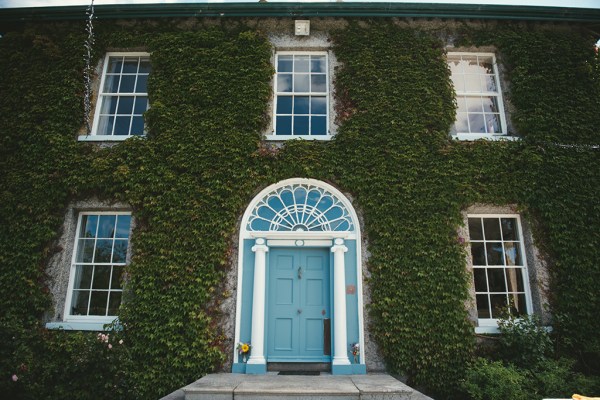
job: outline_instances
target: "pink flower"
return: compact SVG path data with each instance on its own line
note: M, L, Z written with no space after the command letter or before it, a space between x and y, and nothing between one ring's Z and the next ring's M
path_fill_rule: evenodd
M18 376L15 374L12 375L12 380L13 382L17 382L18 380Z
M113 345L112 347L112 344L108 344L108 348L111 349L112 349Z
M119 339L119 344L122 345L124 341L123 340L122 338L120 341Z

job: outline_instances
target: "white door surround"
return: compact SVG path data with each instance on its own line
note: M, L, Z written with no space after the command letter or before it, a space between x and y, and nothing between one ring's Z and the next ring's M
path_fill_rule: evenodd
M251 331L249 340L252 346L250 356L244 369L246 373L266 373L265 343L266 277L267 259L266 255L270 247L329 247L333 255L333 349L332 371L350 371L351 365L348 354L347 295L346 278L347 262L354 264L350 271L356 271L356 276L349 279L356 284L355 291L357 316L352 316L358 325L358 344L364 349L362 282L360 234L357 215L348 199L339 191L329 184L312 179L294 178L279 182L264 189L249 204L242 219L239 250L235 338L235 345L241 342L242 300L252 301ZM243 294L244 260L250 260L243 253L249 244L253 253L254 267L251 286L245 286L247 290L252 287L252 297ZM354 242L356 259L347 259L347 241ZM364 364L364 353L360 352L360 364ZM234 349L234 361L238 352Z

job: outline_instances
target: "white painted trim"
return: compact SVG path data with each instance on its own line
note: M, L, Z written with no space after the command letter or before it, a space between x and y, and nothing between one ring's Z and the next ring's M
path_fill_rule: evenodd
M46 329L59 330L68 330L91 331L106 331L103 326L112 322L112 320L107 322L71 322L67 321L63 322L50 322L45 325Z
M327 141L332 139L330 126L331 116L331 112L330 108L333 90L330 84L331 80L330 76L331 72L329 67L330 63L330 56L328 51L278 51L276 50L273 55L274 71L275 69L273 84L272 123L273 131L271 135L266 135L265 139L271 141L280 141L296 139L317 140ZM310 95L325 97L326 101L326 135L275 135L277 128L276 120L277 104L278 95L285 96L294 96L299 95L312 96ZM320 92L278 92L277 77L278 73L277 69L278 55L323 55L326 59L325 71L326 77L326 86L327 90L324 94Z
M309 240L334 239L339 238L343 239L356 240L356 270L359 340L361 351L360 364L366 364L366 358L364 350L364 307L362 277L362 249L359 219L352 204L344 194L330 184L318 180L307 178L292 178L278 182L267 187L257 194L251 201L244 212L241 222L238 249L238 268L235 325L234 344L232 352L234 363L237 358L236 344L240 342L242 291L242 280L244 268L244 240L261 237L270 240L287 240L294 239ZM339 199L350 214L354 227L354 232L300 232L296 231L286 232L248 232L246 228L252 211L261 200L265 196L278 188L293 184L313 185L328 191ZM332 247L328 245L322 247Z
M266 135L264 139L271 141L280 141L297 139L304 140L309 140L330 141L334 136L327 134L329 135L276 135Z
M333 244L332 240L316 240L308 239L310 240L299 239L279 240L276 239L267 241L267 246L272 247L300 247L298 248L307 247L331 247Z
M531 289L529 278L529 273L525 246L521 219L519 214L503 213L467 213L467 222L469 218L516 218L518 226L519 242L521 249L521 255L523 266L523 282L526 300L526 310L528 315L533 314L533 309ZM499 333L498 328L498 319L492 318L478 318L478 327L474 328L476 333ZM472 260L470 266L473 270L473 278L474 276L474 268ZM489 266L489 268L501 268L502 266ZM471 242L470 233L469 231L469 243ZM511 267L509 266L504 266L504 269ZM476 299L474 299L476 308Z
M95 142L97 141L108 142L115 141L113 142L123 141L130 138L134 137L145 138L147 135L97 135L92 134L88 135L78 135L78 141L87 142Z
M150 53L146 52L107 52L104 58L100 82L96 99L94 117L91 131L89 135L81 135L78 137L78 141L121 141L136 135L96 135L98 128L104 85L108 68L110 57L150 57ZM135 93L131 95L140 95ZM91 139L90 137L95 137L95 139ZM147 91L145 96L148 96Z
M502 131L494 134L487 133L456 132L458 133L451 135L458 140L475 140L483 138L494 140L498 140L497 137L502 137L508 140L515 140L513 139L507 139L508 130L502 90L498 68L495 53L489 52L457 52L449 51L447 54L448 57L457 56L491 57L497 88L497 92L476 92L458 91L455 87L456 96L464 96L468 97L481 96L496 97L498 104L498 110Z
M75 233L73 239L74 242L70 268L69 269L69 280L65 302L65 307L63 313L63 319L65 324L83 324L87 323L96 324L108 324L115 320L119 316L85 316L71 315L70 313L75 275L76 267L76 260L79 244L79 234L81 227L82 216L87 215L132 215L132 213L128 211L82 211L77 214L77 223ZM130 224L128 240L129 242L128 246L131 246L131 234L133 224ZM107 263L104 265L118 265L114 263ZM56 324L63 324L59 322Z

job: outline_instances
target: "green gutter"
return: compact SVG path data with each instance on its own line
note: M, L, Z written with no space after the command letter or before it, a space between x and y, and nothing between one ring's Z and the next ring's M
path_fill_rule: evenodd
M260 3L223 3L149 4L95 5L95 14L98 19L133 18L198 17L380 17L481 19L588 22L600 22L600 9L588 9L564 7L514 6L504 5L439 4L376 2L346 3L342 2L328 3ZM86 6L65 6L58 7L22 8L0 9L0 22L38 21L84 19Z

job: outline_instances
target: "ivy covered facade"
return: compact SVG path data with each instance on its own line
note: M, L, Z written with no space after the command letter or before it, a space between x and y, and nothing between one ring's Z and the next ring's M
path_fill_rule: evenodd
M593 32L599 21L554 22L482 19L260 17L256 15L241 17L101 18L94 20L92 111L85 117L85 14L75 21L46 16L41 22L3 18L0 43L0 288L4 304L0 312L2 390L16 398L105 398L157 398L212 371L265 373L269 362L326 362L339 374L387 370L439 397L461 396L459 383L483 336L494 334L500 309L508 308L514 315L536 314L553 329L562 352L575 355L586 373L598 374L600 354L597 286L600 281L600 133L600 71ZM296 35L295 19L311 20L309 35ZM244 343L252 346L248 354L237 351Z

